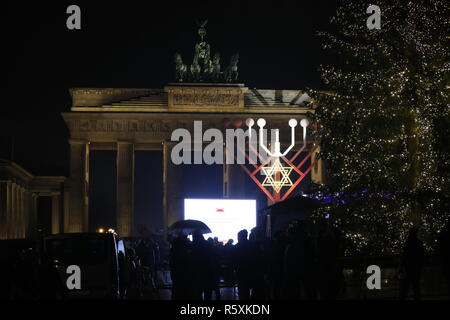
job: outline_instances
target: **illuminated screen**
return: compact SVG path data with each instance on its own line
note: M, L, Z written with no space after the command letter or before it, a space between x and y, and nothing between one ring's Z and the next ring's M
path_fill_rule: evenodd
M250 230L256 226L256 200L203 199L184 199L184 219L190 219L199 220L208 225L212 232L204 235L206 239L209 237L218 237L219 241L227 241L232 238L237 244L237 234L240 230L245 229L250 233Z

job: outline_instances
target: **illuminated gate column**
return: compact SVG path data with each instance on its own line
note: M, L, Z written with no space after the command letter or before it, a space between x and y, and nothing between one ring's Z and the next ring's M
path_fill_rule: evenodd
M246 195L245 194L245 184L246 174L239 164L227 164L223 163L223 197L230 199L244 199Z
M181 192L181 166L173 164L171 160L171 150L175 143L165 141L163 147L163 179L164 193L163 197L164 215L164 219L163 223L166 230L170 225L179 220L183 219L184 216L182 211L183 205L183 198Z
M60 194L52 194L52 219L51 226L52 234L56 234L60 233L61 217L61 205Z
M18 222L20 204L19 206L19 202L20 201L19 194L19 187L14 181L13 186L13 191L12 195L13 199L12 204L12 219L11 217L12 225L11 231L12 237L9 238L11 239L17 239L18 237L18 228L19 220Z
M11 186L11 183L7 181L3 182L0 182L0 240L4 240L7 239L8 235L8 230L7 228L8 224L8 220L11 204L9 198Z
M26 232L26 237L31 238L35 238L37 235L37 203L38 195L34 193L30 192L26 193L27 208L26 229L25 234Z
M120 141L117 144L117 231L119 236L124 237L133 236L134 210L134 174L135 168L134 144L130 142Z
M324 170L324 165L323 160L319 159L318 158L317 162L311 171L311 178L314 183L322 184L325 183ZM317 158L317 156L320 151L320 146L318 146L316 150L311 156L311 163L313 163Z
M12 223L13 207L13 183L8 181L7 186L7 209L6 214L7 228L6 226L7 239L9 239L13 237L12 228L13 227L11 221Z
M89 180L89 142L81 140L70 140L70 176L68 183L70 192L68 201L69 205L69 211L66 217L68 221L66 221L67 230L65 232L88 232L88 207L89 197L88 186Z
M18 238L25 238L25 230L26 232L25 223L25 209L26 211L25 204L25 189L21 186L20 185L18 190L19 202L19 206L18 211L19 213L18 218L18 222L17 226L18 230Z
M14 192L15 188L14 186L14 182L10 181L7 184L7 205L6 220L7 224L6 227L7 239L13 239L14 237L14 210L15 196Z

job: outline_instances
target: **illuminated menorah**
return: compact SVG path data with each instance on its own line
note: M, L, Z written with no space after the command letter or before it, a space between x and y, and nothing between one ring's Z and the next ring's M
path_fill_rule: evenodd
M299 123L294 119L290 119L288 123L291 129L291 142L288 148L282 154L278 128L272 131L275 136L272 150L270 150L264 141L264 128L267 122L263 119L258 119L257 124L259 128L259 136L256 137L259 142L259 146L267 154L267 158L263 156L254 148L250 142L252 137L252 129L255 124L254 120L250 118L246 120L249 136L249 151L247 152L238 146L238 152L243 153L245 157L253 167L253 171L244 164L239 164L243 169L273 203L285 200L295 189L308 174L316 164L318 160L317 156L302 172L302 168L318 147L316 143L301 160L300 155L305 151L307 144L307 128L310 122L306 119L303 119L299 122L303 129L303 142L302 146L292 157L288 158L288 154L295 146L295 129ZM261 164L252 163L251 159L249 152L256 154ZM262 182L257 178L257 174L262 170L265 177ZM296 172L299 176L293 182L290 176L292 171ZM300 160L298 164L293 163ZM282 161L287 165L283 166ZM267 188L272 188L272 192ZM287 191L282 193L283 189Z

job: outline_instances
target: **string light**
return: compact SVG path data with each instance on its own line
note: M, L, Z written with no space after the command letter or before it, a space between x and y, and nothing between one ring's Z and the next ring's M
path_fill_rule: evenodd
M328 93L310 90L315 112L312 117L318 126L316 135L321 145L321 155L328 165L331 184L317 187L322 192L341 192L348 193L370 190L360 199L343 204L338 202L323 207L316 213L320 216L332 211L333 223L346 233L352 251L374 253L394 253L400 250L409 228L413 225L421 226L421 235L429 249L434 249L436 238L448 218L449 213L450 175L450 153L448 143L450 119L448 89L450 63L446 32L449 28L448 10L446 1L403 1L381 0L376 3L382 9L382 24L380 30L368 30L366 26L365 3L345 0L332 19L332 23L338 26L339 32L334 34L323 32L319 33L325 40L323 47L342 57L344 62L340 65L320 67L321 76L330 89ZM386 190L393 194L387 198L382 195Z

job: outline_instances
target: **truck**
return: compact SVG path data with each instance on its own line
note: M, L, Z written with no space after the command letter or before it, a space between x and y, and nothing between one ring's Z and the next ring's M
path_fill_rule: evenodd
M65 299L120 299L120 293L119 260L124 258L125 253L122 240L118 240L114 234L110 233L67 233L47 236L44 240L43 256L48 265L54 266L57 270L62 284L66 290ZM70 285L74 280L73 276L79 276L79 286Z

